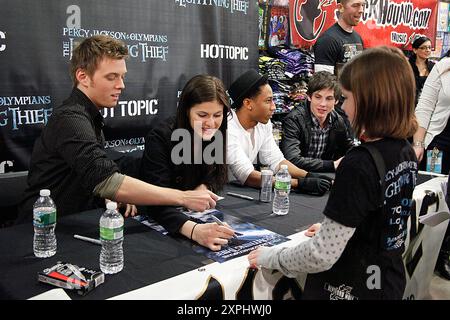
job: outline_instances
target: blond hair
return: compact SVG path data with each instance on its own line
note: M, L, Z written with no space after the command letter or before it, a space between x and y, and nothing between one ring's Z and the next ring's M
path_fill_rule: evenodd
M103 35L98 35L87 38L80 43L73 51L70 67L70 74L75 87L78 83L76 76L77 69L84 69L89 76L93 76L101 60L106 57L112 59L124 59L128 57L128 49L124 43L109 36Z

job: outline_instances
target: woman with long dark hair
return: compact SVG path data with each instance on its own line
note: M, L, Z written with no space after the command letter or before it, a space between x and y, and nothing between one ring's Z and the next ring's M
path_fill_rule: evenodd
M149 132L145 139L145 151L141 162L140 179L164 187L175 187L181 190L195 190L206 189L216 192L221 190L227 181L226 150L226 135L227 123L226 118L230 109L229 100L222 82L218 78L207 75L197 75L188 81L182 91L177 108L176 115L157 125ZM198 224L174 207L161 206L145 208L148 214L172 234L181 234L198 243L213 250L219 250L234 234L233 229L213 223Z
M425 82L435 63L429 59L431 52L431 41L428 37L420 36L415 39L412 44L412 53L409 59L410 64L413 70L414 75L416 83L416 106Z

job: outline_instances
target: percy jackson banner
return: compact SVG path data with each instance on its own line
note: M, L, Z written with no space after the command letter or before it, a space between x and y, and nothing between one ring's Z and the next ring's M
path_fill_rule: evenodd
M436 29L438 6L438 0L413 0L409 1L397 0L366 0L366 5L359 24L355 29L363 39L365 48L381 45L391 45L410 50L412 41L416 35L424 35L430 38L434 46L436 35ZM292 44L298 47L309 47L313 45L319 36L323 32L336 22L338 13L336 0L290 0L289 5L291 40Z
M51 115L53 109L69 96L72 86L69 74L69 62L73 48L86 37L101 34L106 34L125 42L129 49L130 57L127 62L128 71L123 92L116 108L104 110L106 147L125 152L142 149L144 144L144 137L156 119L163 119L175 113L178 96L186 82L196 74L209 74L219 77L227 86L246 69L257 68L258 48L258 11L256 1L244 0L129 0L125 1L109 0L48 0L2 0L0 13L0 173L27 170L34 142Z

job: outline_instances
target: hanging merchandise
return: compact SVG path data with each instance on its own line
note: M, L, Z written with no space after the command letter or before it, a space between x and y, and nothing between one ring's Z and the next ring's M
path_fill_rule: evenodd
M277 46L282 45L287 45L289 40L288 35L288 25L289 9L282 7L275 7L271 6L269 11L270 11L269 31L268 44L269 47Z
M259 33L258 44L259 50L265 50L267 49L268 29L268 21L267 17L269 9L269 2L267 1L259 0L258 6L259 18Z

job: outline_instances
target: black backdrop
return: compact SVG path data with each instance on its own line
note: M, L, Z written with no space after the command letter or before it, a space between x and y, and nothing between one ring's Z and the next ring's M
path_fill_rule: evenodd
M121 151L132 151L143 148L144 137L154 121L174 114L179 93L187 81L196 74L207 73L221 78L227 86L247 68L257 68L258 48L258 15L256 1L240 0L92 0L1 0L0 5L0 173L14 171L27 170L33 144L54 108L60 104L70 93L72 86L68 70L68 65L73 47L85 38L99 33L108 34L125 42L129 47L131 57L127 62L128 72L125 83L126 87L115 109L104 109L106 147Z

